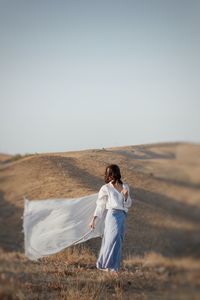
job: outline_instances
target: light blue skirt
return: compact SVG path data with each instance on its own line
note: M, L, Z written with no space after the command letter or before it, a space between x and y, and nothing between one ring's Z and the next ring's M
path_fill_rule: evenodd
M125 230L125 221L127 214L126 212L122 210L112 209L108 209L107 212L105 220L105 227L100 250L98 258L96 263L96 267L103 270L108 269L111 271L119 271L122 253L122 246L124 238Z

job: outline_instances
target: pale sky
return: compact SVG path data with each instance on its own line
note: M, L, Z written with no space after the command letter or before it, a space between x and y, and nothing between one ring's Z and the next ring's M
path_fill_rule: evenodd
M78 0L65 1L57 0L17 0L0 0L0 152L14 154L18 153L55 152L84 149L174 141L200 142L200 0L195 0L140 0L136 1L120 0Z

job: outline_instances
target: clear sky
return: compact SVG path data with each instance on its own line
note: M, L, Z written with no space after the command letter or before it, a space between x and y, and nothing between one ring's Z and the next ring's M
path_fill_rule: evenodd
M200 0L119 0L70 0L33 0L0 0L0 151L8 154L63 151L161 142L166 141L183 141L200 142Z

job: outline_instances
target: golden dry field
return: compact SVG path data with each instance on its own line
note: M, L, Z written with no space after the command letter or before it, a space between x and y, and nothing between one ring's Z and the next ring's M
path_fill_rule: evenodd
M0 159L0 299L129 299L142 300L151 299L192 300L200 299L200 145L185 143L163 143L155 144L97 149L72 152L48 153L12 156L1 154ZM59 253L34 261L27 259L24 254L24 237L22 231L24 196L30 199L71 198L88 195L98 191L102 184L105 166L111 163L119 164L122 172L123 180L129 184L134 205L130 208L126 222L126 231L123 248L123 255L121 271L118 277L114 277L110 274L96 269L95 264L101 242L100 238L91 239L84 243L70 247Z

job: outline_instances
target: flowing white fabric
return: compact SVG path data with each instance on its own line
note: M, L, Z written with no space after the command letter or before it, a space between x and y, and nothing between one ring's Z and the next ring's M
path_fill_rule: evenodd
M63 199L30 200L24 199L23 229L24 233L25 255L32 260L36 260L42 257L56 253L71 245L80 243L92 238L100 236L102 237L105 224L105 213L101 219L97 217L96 226L93 230L89 228L89 224L93 216L95 210L98 193L91 195L79 198Z

